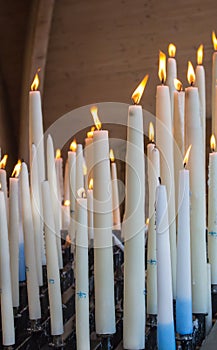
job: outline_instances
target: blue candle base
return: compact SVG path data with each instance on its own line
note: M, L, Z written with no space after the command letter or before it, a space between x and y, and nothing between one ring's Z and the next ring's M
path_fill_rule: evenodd
M193 332L192 315L192 304L191 300L178 299L177 297L176 304L176 332L182 335L187 335L192 333Z
M172 323L168 324L158 324L157 331L157 336L158 350L175 350L176 348L175 338L174 325L175 324Z

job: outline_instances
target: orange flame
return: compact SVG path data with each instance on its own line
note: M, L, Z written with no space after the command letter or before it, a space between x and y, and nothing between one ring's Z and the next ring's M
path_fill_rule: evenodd
M154 127L152 122L150 122L149 125L149 140L150 142L154 142Z
M183 163L183 164L185 168L187 164L189 159L189 156L192 145L191 144L188 148L184 158Z
M70 200L65 200L64 202L64 206L68 206L66 207L70 206Z
M7 162L8 156L6 153L0 162L0 169L5 169Z
M148 73L143 79L136 89L135 90L132 95L132 99L134 103L135 104L139 104L140 101L142 96L148 80L149 76Z
M31 91L37 91L38 90L40 79L39 81L38 71L35 75L34 79L31 85Z
M150 220L148 217L146 220L146 224L148 227Z
M164 83L166 80L166 56L161 50L159 53L159 66L158 75L161 82Z
M213 30L212 35L212 39L214 50L217 50L217 40L215 32Z
M95 126L92 126L90 131L88 132L87 133L87 138L93 138L93 133L95 129Z
M114 162L115 161L115 157L114 154L113 149L110 149L110 158L111 162Z
M204 49L203 51L203 45L201 44L198 49L197 52L197 63L198 65L202 65L203 61L203 53Z
M11 176L14 177L18 178L17 177L19 176L21 169L21 165L22 163L20 159L19 159L16 165L15 166Z
M213 152L215 151L216 146L216 142L214 134L212 134L210 140L210 147Z
M176 53L176 46L174 44L170 43L168 47L168 52L170 57L174 58Z
M75 152L76 152L77 148L77 143L75 139L71 142L70 147L70 151Z
M85 159L83 157L83 162L82 166L83 170L83 175L86 176L87 174L87 168Z
M97 130L101 130L102 125L100 119L99 121L98 112L98 108L96 106L92 106L90 110L94 121L95 125L97 129Z
M187 78L190 85L193 85L195 81L195 74L193 66L191 62L189 61L188 60L188 65Z
M181 81L175 78L174 81L174 85L177 91L182 91L183 90L183 86Z
M89 190L93 190L93 178L91 178L89 182L88 188Z
M58 149L56 151L56 159L60 159L61 157L61 151L62 150Z

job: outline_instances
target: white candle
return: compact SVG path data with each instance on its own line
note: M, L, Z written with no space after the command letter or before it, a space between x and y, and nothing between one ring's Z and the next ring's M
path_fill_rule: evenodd
M192 306L191 283L191 266L190 243L190 200L189 177L189 170L183 169L179 171L179 187L178 220L178 228L177 251L177 282L176 309L176 330L179 334L184 335L193 333L192 320Z
M85 138L85 146L84 151L87 168L87 169L88 185L90 180L92 177L93 179L93 132L95 128L96 127L92 127L90 132L87 133L87 138Z
M57 180L55 167L54 152L53 141L51 135L48 135L47 142L47 172L51 195L54 218L55 224L55 232L57 248L58 256L59 268L62 269L63 267L62 253L61 240L61 204L58 197L57 188Z
M87 198L78 198L76 205L76 271L75 276L76 294L75 299L76 321L76 340L77 350L90 350L89 320L89 290L88 267L88 230L87 207Z
M62 206L62 230L64 230L68 231L69 226L70 222L70 201L64 201L64 204Z
M37 156L37 152L36 147L33 143L32 146L32 153L31 176L30 178L31 182L31 197L32 211L34 230L35 248L36 258L37 270L39 286L43 285L42 262L42 251L44 256L44 245L43 228L43 224L41 223L41 219L40 215L41 211L40 194L41 189L39 186L38 169Z
M109 153L108 130L99 130L93 132L93 149L94 159L93 178L94 186L93 190L94 198L94 266L95 288L95 325L97 334L112 334L116 332L115 317L114 288L113 252L112 235L112 206L111 187L110 166ZM92 114L98 109L91 109Z
M5 204L7 213L7 220L8 218L8 195L7 178L7 174L5 168L7 161L8 155L4 155L0 163L0 178L1 190L3 191L5 200Z
M56 152L55 163L57 178L58 193L59 199L62 203L62 201L64 197L63 178L63 160L61 156L61 152L60 149L57 149Z
M51 324L51 335L61 335L64 331L63 327L62 304L59 269L58 258L58 254L56 242L56 238L54 234L56 230L54 218L54 213L51 204L52 198L50 189L50 185L48 181L44 181L42 184L42 191L43 211L45 223L45 235L46 245L47 267L48 291L50 310Z
M203 56L203 45L200 45L200 46L197 52L197 60L196 73L195 71L196 77L195 84L198 88L199 99L200 103L200 113L202 128L203 132L203 136L204 156L204 163L205 165L206 153L206 95L205 74L205 70L203 64L202 66Z
M156 237L155 214L155 200L156 188L158 185L158 180L160 176L160 161L159 152L157 148L155 148L153 143L149 143L148 146L148 175L149 197L149 214L148 237L147 260L147 313L155 315L157 314L157 268L156 245ZM153 149L150 151L151 147Z
M70 200L69 187L69 173L68 158L65 164L64 179L64 201L69 200Z
M166 84L169 88L170 93L171 109L171 113L172 121L174 118L174 99L173 97L175 89L174 84L174 79L177 78L177 65L175 57L176 51L176 47L175 45L171 43L168 48L169 57L167 63L167 77Z
M113 229L116 230L121 230L120 210L119 203L118 183L117 172L117 168L114 156L113 152L112 155L111 152L112 151L114 150L110 150L111 167L111 171L112 189L112 198L113 218Z
M77 198L77 192L80 188L84 188L84 184L83 167L83 148L82 144L77 144L76 159L76 183L75 194Z
M144 244L145 226L145 222L144 211L145 205L144 201L145 197L145 174L144 151L143 117L142 106L138 104L148 79L147 75L138 87L133 93L132 98L137 105L129 106L128 112L127 135L126 168L126 188L125 211L122 227L125 244L124 247L124 299L123 322L123 347L126 349L143 349L145 345L145 293L145 275L144 277L145 268L144 264L145 258Z
M6 211L4 193L0 190L0 242L1 240L0 249L0 275L1 297L1 308L2 330L2 342L3 346L9 346L15 344L15 335L14 325L13 306L12 298L11 281L10 262L9 249L8 234L7 221L7 215Z
M172 274L173 296L174 300L176 296L176 223L175 216L176 218L175 205L175 195L174 172L174 163L173 142L171 114L171 110L169 90L168 86L163 85L157 86L156 105L156 145L159 150L160 154L160 170L162 182L166 187L167 191L168 205L169 229L170 235L170 246L171 254ZM165 81L165 62L166 58L164 54L160 51L160 57L159 74L160 80ZM164 62L163 68L161 68L161 64Z
M193 313L207 313L207 268L206 245L205 235L206 233L206 228L205 181L205 170L203 152L203 137L202 126L200 117L198 89L192 86L187 88L186 87L185 104L185 131L186 139L185 141L187 145L192 145L188 166L190 173L190 183L191 195L190 202L191 208L190 212L191 242L191 256L192 278L192 303ZM188 77L189 81L192 84L194 80L194 72L193 67L189 61Z
M157 328L157 336L158 348L159 350L164 349L162 350L168 349L172 350L176 348L175 341L174 325L173 314L173 305L172 282L170 250L169 228L168 213L167 191L165 186L161 185L157 187L156 194L156 225L157 247L157 291L158 299L157 301L158 305Z
M213 52L212 61L212 134L213 132L216 138L217 136L217 107L216 109L217 101L216 87L217 75L217 39L215 33L216 32L212 32L212 38L214 49L215 51Z
M13 307L19 307L20 304L19 299L19 230L20 220L19 213L20 215L19 208L19 180L17 177L19 175L17 171L15 174L13 173L16 177L10 177L9 182L10 195L9 200L9 243L10 257L11 279L12 293ZM19 165L16 165L15 168L16 169L21 166L20 162Z
M36 320L41 318L41 312L39 296L39 289L37 272L36 263L35 246L34 237L34 229L33 224L31 204L28 173L27 165L24 163L22 163L21 172L21 187L22 209L23 220L24 234L25 256L26 265L27 287L28 300L29 312L29 316L30 320Z
M217 185L216 181L217 175L217 152L214 152L215 148L215 138L213 134L210 141L213 152L209 154L209 169L208 192L208 253L209 261L211 265L211 284L217 284Z
M207 263L207 278L208 286L207 284L208 294L207 292L208 299L207 304L208 302L208 311L206 317L206 335L208 335L212 327L212 302L211 285L211 264Z
M178 91L174 91L174 126L173 130L174 142L174 167L175 189L175 195L176 211L177 214L178 210L178 204L179 184L179 172L182 168L182 164L184 155L185 148L184 133L184 120L185 98L185 93L182 89L182 83L177 79L175 79L174 83L177 90Z
M75 140L71 143L70 147L70 151L68 153L68 160L69 176L69 180L70 200L70 211L71 219L69 229L69 233L72 244L74 243L75 237L75 213L76 193L76 153L77 145Z
M94 239L94 228L93 211L93 178L91 178L89 183L89 187L87 191L87 201L88 219L88 235L90 244L91 244L93 239Z

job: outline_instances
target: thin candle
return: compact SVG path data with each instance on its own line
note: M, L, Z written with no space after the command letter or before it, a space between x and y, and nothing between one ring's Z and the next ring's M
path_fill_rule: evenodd
M113 216L113 229L116 230L121 230L120 212L119 203L118 183L117 172L117 168L113 149L110 149L111 170L112 190L112 196Z
M212 58L212 132L215 136L216 138L217 134L217 91L216 81L217 79L217 40L215 32L213 30L212 35L212 41L214 50Z
M171 107L172 121L174 118L174 99L173 97L175 89L174 84L174 80L177 76L177 65L175 57L176 53L176 46L172 43L170 43L168 47L168 51L169 57L167 63L167 79L166 83L169 87L170 95Z

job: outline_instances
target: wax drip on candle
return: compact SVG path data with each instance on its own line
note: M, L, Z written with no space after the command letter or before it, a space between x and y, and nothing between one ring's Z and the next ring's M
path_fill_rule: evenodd
M183 163L184 168L186 168L188 161L190 152L192 145L190 145L187 150L184 158Z
M148 80L149 76L148 74L147 74L140 83L133 93L131 97L133 101L134 104L137 105L138 105L140 101L142 96Z
M217 49L217 39L215 33L215 31L212 31L212 39L213 45L215 52Z
M202 44L201 44L198 49L197 52L197 63L198 65L202 65L203 61L203 54L204 48Z
M181 81L175 78L174 81L174 85L177 91L179 92L183 91L183 85Z
M195 74L193 66L191 62L189 61L188 60L188 64L187 77L188 81L191 86L194 86L195 80Z
M214 134L212 134L210 140L210 147L212 152L214 152L216 147L216 142Z
M7 162L8 156L9 155L5 154L0 162L0 169L5 169Z
M168 51L169 55L171 58L175 58L176 52L176 46L172 43L170 43L168 47Z
M158 75L160 80L162 84L163 86L166 80L166 55L161 51L159 51L159 66Z

